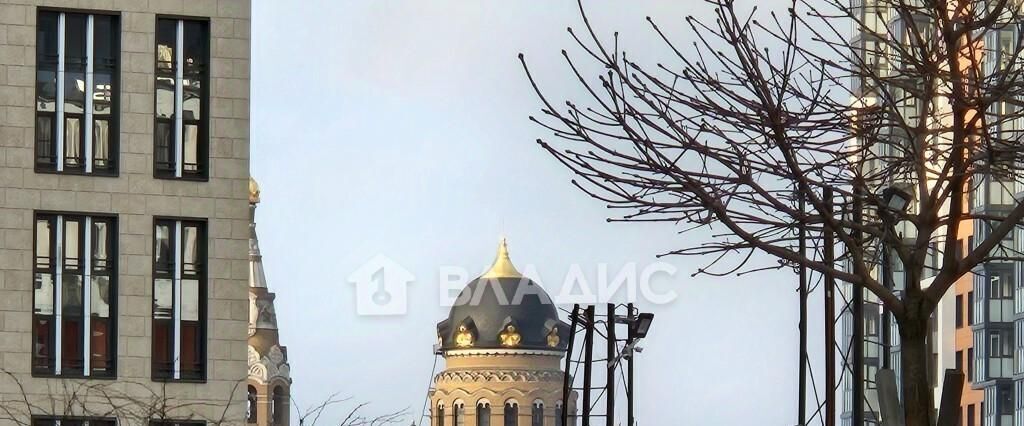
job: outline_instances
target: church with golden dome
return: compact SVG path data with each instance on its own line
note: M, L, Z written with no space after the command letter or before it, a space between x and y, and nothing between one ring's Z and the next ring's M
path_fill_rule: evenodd
M566 408L570 414L575 413L575 393L570 395L568 407L562 407L564 374L561 363L566 354L569 326L559 318L558 312L550 297L538 284L520 273L511 262L506 242L502 239L494 265L485 273L465 286L459 295L447 318L437 325L437 353L445 359L445 369L434 377L434 385L429 394L431 424L437 426L482 426L499 425L562 426L562 413Z
M249 373L247 383L247 402L246 423L250 425L263 426L289 426L290 389L292 382L288 360L287 348L281 344L274 304L275 294L269 290L263 266L259 243L256 231L255 212L260 199L260 188L256 181L250 177L249 188L250 216L249 259L249 321L248 356Z

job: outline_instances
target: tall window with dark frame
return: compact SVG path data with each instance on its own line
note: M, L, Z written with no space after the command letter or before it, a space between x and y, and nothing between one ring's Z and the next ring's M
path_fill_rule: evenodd
M35 155L36 171L43 171L111 175L117 174L117 94L119 63L119 17L109 15L76 13L41 10L37 16Z
M112 217L90 216L67 214L37 214L35 218L32 370L34 374L79 377L113 377L115 373L116 347L116 219Z
M539 401L535 401L532 405L531 420L531 426L544 426L544 407L543 402Z
M517 402L513 401L509 401L504 404L503 419L503 426L518 426L519 406Z
M116 420L98 418L71 418L51 417L41 418L43 417L32 418L32 426L116 426Z
M184 421L162 420L153 420L149 422L149 426L205 426L205 423L200 421Z
M955 295L955 328L962 328L964 324L963 323L963 295Z
M247 389L246 421L246 422L251 424L257 422L258 418L258 413L257 409L258 403L258 395L256 390L254 386L248 384Z
M490 426L491 414L491 407L489 402L485 401L481 401L477 403L476 412L476 426Z
M206 285L206 235L204 222L186 220L156 219L154 230L153 339L152 369L154 378L168 380L201 380L205 379Z
M156 46L154 152L155 176L162 178L204 179L208 176L209 130L209 83L209 26L207 21L159 18L156 25Z
M974 324L974 291L968 291L967 296L967 325L969 326Z
M967 349L967 379L970 383L974 381L974 364L975 366L974 348L972 347Z
M465 405L462 401L457 401L453 404L452 417L452 422L453 426L465 426Z

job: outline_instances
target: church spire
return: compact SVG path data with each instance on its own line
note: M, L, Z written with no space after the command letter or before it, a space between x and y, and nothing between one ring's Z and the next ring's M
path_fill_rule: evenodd
M507 243L505 238L501 238L496 259L491 268L480 278L523 278L519 271L515 268L510 259L508 251Z
M258 185L254 179L250 177L249 184L250 218L249 257L250 268L249 275L249 286L252 288L267 288L266 280L262 260L256 229L255 216L255 211L260 199L260 190Z

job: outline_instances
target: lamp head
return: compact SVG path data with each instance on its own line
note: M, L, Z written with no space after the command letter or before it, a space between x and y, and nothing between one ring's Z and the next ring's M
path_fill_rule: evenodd
M887 210L902 212L906 212L913 197L907 192L894 186L891 186L882 191L882 200Z
M654 313L640 313L630 326L630 331L634 338L639 339L646 337L653 321Z

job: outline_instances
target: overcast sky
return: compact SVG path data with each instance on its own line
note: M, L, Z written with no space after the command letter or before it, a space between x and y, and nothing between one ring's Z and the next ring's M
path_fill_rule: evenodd
M305 407L337 391L371 403L371 412L407 408L419 415L431 377L436 323L448 315L439 303L441 267L458 266L479 273L492 262L499 236L507 235L513 261L554 294L576 267L593 284L602 264L613 274L633 262L641 268L658 261L655 255L699 242L699 235L678 235L670 225L606 224L610 211L570 186L570 174L533 141L549 135L526 119L540 109L515 55L524 52L543 85L559 95L580 96L559 52L573 43L564 28L581 24L575 2L546 0L488 1L254 1L252 18L252 173L264 189L257 220L269 283L275 293L283 343L288 345L294 383L292 394ZM696 424L707 425L789 425L796 422L797 304L795 276L785 271L727 278L691 277L703 259L665 258L678 272L658 279L658 292L674 291L679 297L668 305L640 304L658 316L637 366L638 419L642 425ZM649 14L681 40L688 37L682 22L685 14L708 14L707 6L688 1L589 1L595 25L606 35L618 30L633 57L659 62L668 58L643 18ZM413 273L406 316L370 317L357 315L355 287L346 278L378 254L393 260ZM819 349L811 357L819 366Z

